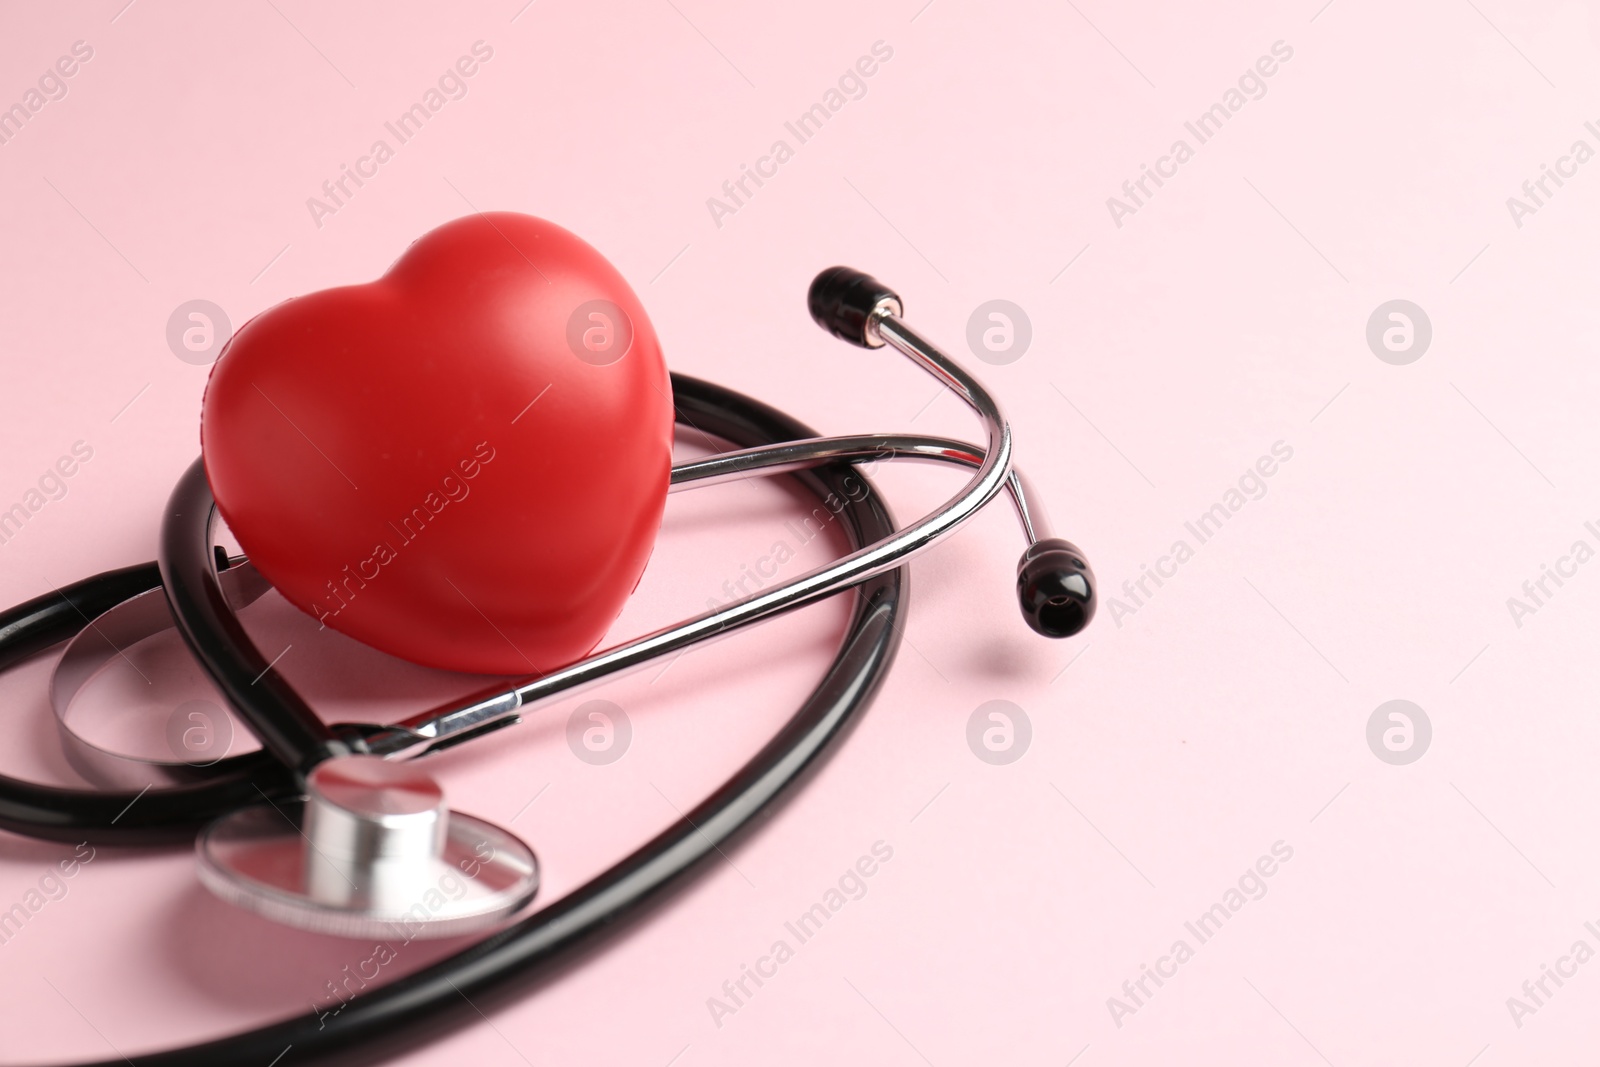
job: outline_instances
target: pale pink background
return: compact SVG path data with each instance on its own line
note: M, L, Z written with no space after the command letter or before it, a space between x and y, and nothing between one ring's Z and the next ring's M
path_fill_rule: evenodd
M9 505L78 438L96 450L69 490L0 550L0 599L14 603L103 568L151 559L164 496L195 452L204 371L167 350L166 317L183 300L215 300L236 324L287 296L376 276L420 232L478 207L535 212L579 232L617 263L647 304L672 365L775 401L826 431L975 432L966 412L900 361L833 343L806 319L803 289L820 266L853 263L899 287L913 320L961 356L968 314L997 296L1027 309L1035 340L1022 360L981 370L1014 419L1021 460L1109 590L1134 577L1280 438L1295 458L1139 613L1062 644L1037 639L1018 621L1010 588L1020 538L998 508L913 566L907 640L894 674L854 737L792 805L685 895L553 985L401 1063L1021 1063L1544 1064L1593 1062L1600 963L1590 963L1519 1029L1505 1003L1600 918L1599 564L1590 564L1519 630L1504 602L1600 517L1595 243L1600 162L1590 163L1519 229L1504 202L1600 118L1595 4L1456 0L1134 5L921 1L740 6L705 1L392 4L106 2L8 7L0 37L0 103L9 104L80 38L96 55L0 155L0 504ZM0 952L0 1063L100 1059L215 1036L301 1009L370 945L288 932L229 910L197 887L187 855L106 850ZM563 741L570 700L515 732L432 762L462 809L513 823L542 853L551 901L693 804L767 737L824 664L844 609L831 603L607 689L636 727L632 750L607 768L579 763ZM740 486L673 500L658 552L618 637L693 611L782 535L793 499L777 488ZM480 38L495 58L345 209L316 228L303 203ZM879 839L895 857L747 1006L717 1028L705 1003ZM855 100L720 229L704 203L880 39L895 52ZM1105 1004L1279 839L1295 857L1139 1014L1116 1026ZM1295 52L1253 100L1121 229L1104 203L1280 39ZM0 681L4 770L65 777L45 716L42 660ZM1363 339L1371 310L1394 297L1420 303L1435 327L1432 348L1410 367L1380 363ZM1419 763L1389 767L1366 747L1367 717L1392 697L1422 705L1435 735ZM972 709L998 698L1027 709L1033 747L1010 767L980 763L964 740ZM9 907L68 848L0 839L0 907ZM902 517L942 500L952 474L893 470L880 477ZM399 702L336 692L317 692L331 715L392 715ZM438 955L418 946L396 968Z

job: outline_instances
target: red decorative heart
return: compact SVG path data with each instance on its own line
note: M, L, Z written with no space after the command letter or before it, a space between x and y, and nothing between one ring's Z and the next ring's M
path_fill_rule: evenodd
M571 662L593 650L637 584L659 528L670 476L673 418L670 382L655 334L639 300L615 268L578 237L537 217L499 213L456 219L417 240L382 278L369 284L326 290L280 304L243 325L213 369L203 402L201 436L206 472L221 513L253 563L290 602L357 640L420 664L469 672L529 675Z

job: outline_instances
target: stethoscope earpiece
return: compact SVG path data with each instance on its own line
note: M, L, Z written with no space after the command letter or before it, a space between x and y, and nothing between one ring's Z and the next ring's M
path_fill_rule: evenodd
M1029 492L1019 472L1013 466L1008 482L1012 498L1031 542L1018 565L1018 599L1024 619L1034 631L1046 637L1063 638L1077 634L1092 620L1096 607L1093 574L1082 552L1069 542L1048 535L1036 494ZM881 331L886 322L892 322L904 313L899 295L872 276L849 267L837 266L820 271L808 289L807 306L817 324L834 336L861 347L878 348L888 343ZM973 459L981 461L982 453L975 453ZM915 338L901 338L901 345Z
M1051 638L1062 638L1076 635L1093 619L1097 605L1094 574L1082 552L1074 544L1059 538L1049 538L1035 543L1026 550L1018 564L1017 594L1024 619L1035 632Z
M898 294L868 274L848 267L836 266L824 270L815 277L808 291L808 310L817 324L834 336L861 347L872 348L882 347L886 343L876 330L877 321L886 315L903 316L903 307Z

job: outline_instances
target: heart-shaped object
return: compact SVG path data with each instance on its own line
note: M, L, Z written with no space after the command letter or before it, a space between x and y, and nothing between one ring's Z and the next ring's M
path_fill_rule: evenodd
M670 476L674 416L668 372L644 308L616 269L580 238L549 222L517 213L491 213L457 219L419 238L375 283L325 290L282 303L247 322L230 341L210 376L203 403L201 435L205 470L221 513L258 570L293 604L343 633L414 663L460 671L525 675L568 664L593 650L639 581L660 525Z

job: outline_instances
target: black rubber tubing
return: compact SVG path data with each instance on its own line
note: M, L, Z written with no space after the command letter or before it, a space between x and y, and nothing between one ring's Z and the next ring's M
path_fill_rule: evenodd
M372 1065L470 1024L576 961L578 953L625 928L647 908L683 888L718 854L762 822L817 769L863 712L885 678L899 644L900 617L905 607L905 568L901 567L860 583L840 651L816 690L761 750L705 800L654 838L570 894L473 946L392 983L352 998L330 1019L309 1012L247 1032L189 1047L103 1061L93 1067L189 1067L243 1063ZM672 375L677 422L742 448L816 436L807 426L758 401L699 379ZM894 521L871 483L854 467L839 465L789 474L822 499L839 503L839 522L853 548L891 534ZM55 829L45 796L39 794L12 814L8 830ZM236 780L252 794L255 768L242 763L247 757L227 762L228 790ZM149 793L120 822L152 800L223 786L219 784ZM247 641L231 650L237 667L265 661ZM0 777L0 816L7 794L43 789ZM112 797L127 802L135 794L88 794L71 790L51 790L58 798ZM268 757L269 784L281 790L288 771ZM0 666L7 662L3 628L15 612L0 616ZM113 843L139 843L140 834L104 838ZM82 840L70 833L38 833L56 840ZM187 566L209 566L205 554Z
M105 791L50 787L0 775L0 829L27 836L68 843L145 846L191 842L201 828L231 811L262 802L262 793L277 801L299 795L294 775L264 752L221 760L212 769L212 777L202 783L144 791ZM56 590L0 613L0 672L77 634L95 617L124 601L162 584L156 562L105 572Z

